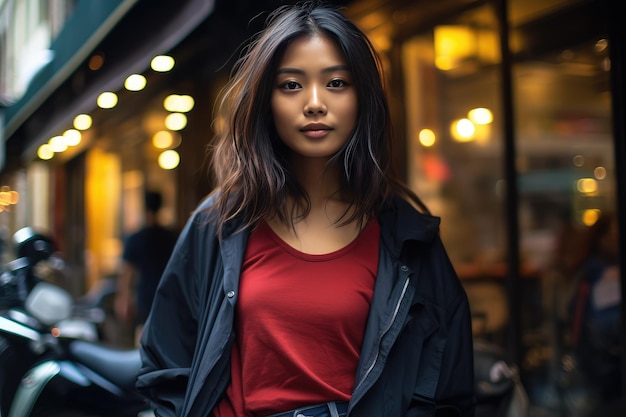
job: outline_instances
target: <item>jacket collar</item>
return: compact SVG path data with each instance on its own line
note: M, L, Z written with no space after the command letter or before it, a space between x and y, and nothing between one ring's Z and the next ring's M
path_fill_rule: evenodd
M380 212L378 219L381 224L382 241L396 256L400 255L402 247L406 242L411 241L422 243L430 243L439 232L440 218L417 211L410 203L400 196L394 196L387 207Z
M384 244L391 249L394 254L399 255L405 242L410 241L414 241L424 243L429 243L438 233L441 218L419 212L405 199L397 195L395 195L390 202L379 214L378 219L381 225L382 237ZM238 232L243 224L242 215L227 222L224 226L224 238ZM214 202L216 196L212 195L204 200L198 209L202 211L208 209Z
M214 214L210 212L213 209L218 196L220 192L219 188L211 193L202 200L195 210L196 213L204 213L208 220L214 220ZM227 238L241 231L244 223L244 216L240 214L236 217L225 222L222 232L222 238Z

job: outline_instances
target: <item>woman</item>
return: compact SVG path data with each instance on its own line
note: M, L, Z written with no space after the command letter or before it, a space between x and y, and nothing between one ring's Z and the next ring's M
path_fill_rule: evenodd
M438 236L439 220L429 214L422 202L392 175L390 120L377 57L365 35L334 8L312 3L281 7L270 16L266 29L255 38L237 64L222 97L219 116L224 122L212 156L217 188L198 208L184 229L163 276L140 344L143 363L137 386L151 400L158 416L364 416L473 416L473 371L471 323L467 299Z

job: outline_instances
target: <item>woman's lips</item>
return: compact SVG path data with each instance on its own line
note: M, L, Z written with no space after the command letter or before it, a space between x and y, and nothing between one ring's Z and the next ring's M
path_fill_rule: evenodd
M327 135L332 129L328 126L324 124L320 123L312 123L303 127L301 130L304 135L311 138L321 138Z
M330 129L315 129L313 130L302 130L302 133L306 136L312 138L321 138L326 136L330 131Z

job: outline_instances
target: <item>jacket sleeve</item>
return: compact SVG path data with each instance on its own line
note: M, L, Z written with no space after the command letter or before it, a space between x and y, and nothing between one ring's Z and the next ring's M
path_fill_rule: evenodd
M441 417L473 417L475 413L473 336L472 331L471 315L467 295L451 263L439 237L437 237L432 248L433 252L428 265L426 267L428 275L435 277L439 286L440 302L442 306L441 325L445 328L446 340L439 358L434 357L430 359L439 363L439 375L433 401L429 406L424 407L423 398L416 398L418 407L409 411L406 417L430 416Z
M181 233L159 283L152 308L143 330L139 346L142 363L136 385L139 392L150 400L157 416L162 417L174 417L181 414L190 373L193 354L196 344L198 320L197 277L198 273L193 261L194 244L196 244L198 225L192 218L187 224Z
M442 366L437 391L437 396L439 405L436 416L448 416L473 417L475 400L474 393L474 375L473 342L471 330L471 318L468 302L465 293L461 292L453 303L448 322L449 338L443 353Z
M433 266L441 273L446 296L445 323L447 331L447 342L443 351L443 356L436 393L437 403L435 416L450 416L473 417L475 404L474 387L474 356L471 315L467 295L443 247L441 241L438 237L434 247L442 251L443 256L437 257L441 264Z

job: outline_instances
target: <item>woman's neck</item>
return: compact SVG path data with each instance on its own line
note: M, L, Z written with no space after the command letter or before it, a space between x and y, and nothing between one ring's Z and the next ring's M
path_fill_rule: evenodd
M325 159L302 158L297 160L292 160L292 170L300 186L306 191L311 203L311 209L322 208L331 200L341 200L341 188L340 173L338 168L328 165Z
M310 202L309 211L302 217L295 220L294 224L285 224L276 218L266 219L270 227L289 245L305 253L316 254L330 253L344 247L357 237L365 223L355 221L345 225L342 221L350 217L353 209L345 198L345 192L341 188L340 169L328 165L325 160L316 160L308 158L304 160L292 161L293 173L299 184L308 195ZM296 203L291 199L287 199L288 206Z

